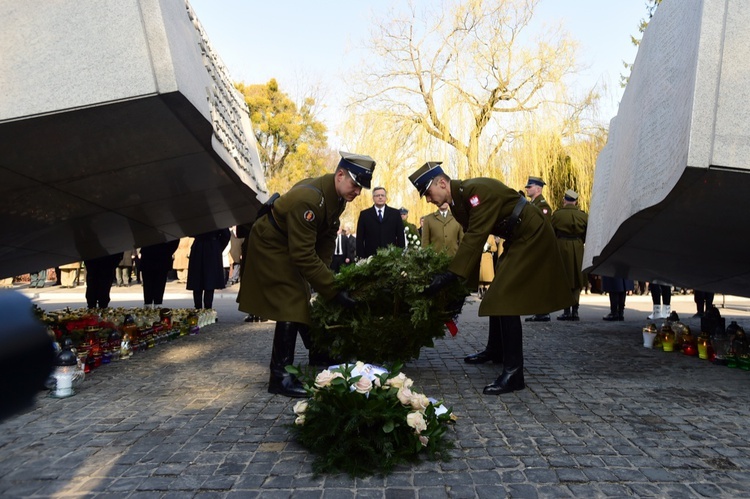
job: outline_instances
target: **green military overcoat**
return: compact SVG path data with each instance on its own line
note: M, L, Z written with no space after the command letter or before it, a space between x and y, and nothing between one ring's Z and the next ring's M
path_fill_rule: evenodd
M588 218L587 214L574 205L566 205L554 212L551 220L553 228L558 239L558 245L568 277L570 289L583 289L587 283L587 279L582 270L584 247Z
M484 297L479 309L479 316L524 315L547 313L573 305L573 300L552 226L539 209L526 203L521 213L519 224L505 243L505 250L497 265L495 277ZM451 210L457 221L463 226L465 234L448 270L468 280L477 269L485 243L490 234L502 234L502 222L510 216L520 197L519 193L494 179L486 178L450 181L453 203Z
M439 210L424 217L421 242L423 247L430 245L438 252L443 251L447 252L450 256L454 256L464 235L464 230L460 223L456 220L449 210L446 217L442 216Z
M529 202L539 209L542 213L548 217L550 217L553 215L553 211L551 207L544 197L541 194Z
M310 285L326 300L335 296L334 275L330 268L335 245L335 239L340 223L339 218L346 205L344 200L339 199L335 189L334 173L315 178L303 180L275 201L272 214L278 228L274 227L268 216L263 216L256 221L251 230L238 300L240 310L269 320L310 324Z

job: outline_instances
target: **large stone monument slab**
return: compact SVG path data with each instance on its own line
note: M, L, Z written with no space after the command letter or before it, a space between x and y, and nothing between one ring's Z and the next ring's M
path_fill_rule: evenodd
M651 281L658 280L690 288L750 296L750 260L747 256L750 219L747 200L750 188L750 14L746 0L663 0L645 32L617 114L610 124L609 140L597 159L583 268L593 273Z
M183 0L0 0L0 95L0 276L8 276L160 242L252 220L267 193L247 108L189 5Z

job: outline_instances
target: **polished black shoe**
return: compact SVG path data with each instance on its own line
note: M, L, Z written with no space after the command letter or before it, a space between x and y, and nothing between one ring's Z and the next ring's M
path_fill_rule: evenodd
M526 322L549 322L550 318L549 314L537 314L539 315L534 315L525 319Z
M613 314L611 313L601 318L605 321L624 321L624 317L621 315Z
M295 377L288 373L286 373L282 376L277 376L271 375L268 388L269 393L282 395L294 398L306 398L308 395L302 384Z
M525 388L525 383L522 370L522 368L512 373L507 371L506 371L494 382L483 389L483 394L490 395L498 395L515 391L522 390Z
M557 315L557 320L563 321L567 321L574 320L570 314L568 313L564 313L558 316Z
M568 320L573 321L578 321L580 320L579 316L577 312L574 312L570 317Z
M464 358L464 362L468 364L482 364L490 361L494 363L502 363L502 356L494 356L490 353L485 350L468 356Z

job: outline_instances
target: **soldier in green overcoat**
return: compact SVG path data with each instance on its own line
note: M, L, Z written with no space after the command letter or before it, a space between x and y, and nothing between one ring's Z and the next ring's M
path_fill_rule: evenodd
M568 282L573 295L574 302L572 308L565 308L562 315L558 316L558 320L579 321L578 313L580 293L582 288L586 285L587 280L582 271L582 265L584 249L584 243L587 229L588 215L578 207L578 193L569 188L564 195L562 208L554 212L552 216L552 225L558 240L558 245L568 277Z
M282 196L274 195L261 211L250 233L238 301L240 310L259 317L276 321L270 370L269 392L295 397L307 397L306 393L299 381L284 370L286 365L293 364L296 339L298 331L307 348L311 347L309 337L311 285L322 299L335 299L344 306L352 307L355 303L346 290L337 291L334 284L334 275L330 267L341 216L348 202L353 201L361 192L362 188L370 188L375 161L368 156L341 152L342 158L333 174L302 180Z
M484 394L501 394L525 388L523 370L522 325L519 315L549 312L570 306L572 299L553 230L540 211L529 204L524 196L497 180L489 178L480 178L465 180L451 180L443 171L439 162L428 162L409 177L421 195L438 207L447 201L455 218L464 228L465 234L446 273L436 275L426 290L426 294L434 294L445 285L458 278L469 281L476 278L481 255L489 234L497 235L505 239L503 255L497 265L495 277L479 307L479 316L491 316L487 350L478 354L485 360L503 361L503 372L497 380L484 388Z
M546 184L542 178L534 176L529 176L525 187L526 195L529 197L531 205L539 209L545 217L546 221L550 221L553 211L551 207L542 194L543 188ZM526 322L550 322L550 314L536 314L525 319Z

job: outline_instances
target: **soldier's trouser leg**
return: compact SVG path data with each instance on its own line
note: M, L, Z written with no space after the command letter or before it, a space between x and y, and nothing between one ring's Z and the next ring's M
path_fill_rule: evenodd
M270 366L270 377L268 391L270 393L300 398L307 397L307 394L302 385L292 374L288 373L284 368L288 365L293 365L297 333L299 328L300 324L292 322L277 322L274 334L273 345Z
M487 344L484 350L468 356L463 359L467 364L479 364L491 361L494 363L501 363L503 356L503 347L501 335L501 320L499 316L489 316L489 327Z
M332 360L328 352L319 349L313 344L308 326L300 323L298 331L304 345L308 350L308 363L312 366L328 366L338 363Z
M497 395L507 393L525 388L525 384L523 372L523 350L522 329L520 316L501 316L500 321L503 350L503 373L491 384L485 387L483 393L486 394Z

